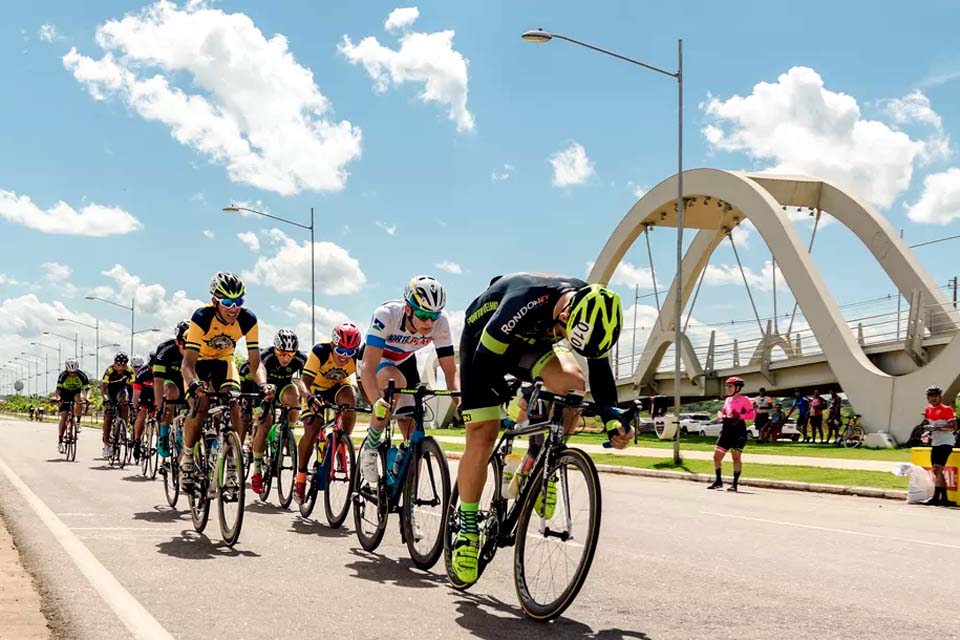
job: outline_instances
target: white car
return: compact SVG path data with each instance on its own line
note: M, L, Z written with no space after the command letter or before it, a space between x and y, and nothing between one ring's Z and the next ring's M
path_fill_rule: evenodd
M689 430L689 434L705 437L718 437L722 429L722 419L718 418L713 419L705 422L698 423L696 430Z
M786 422L783 426L778 440L790 440L794 442L799 441L801 434L797 427L795 422L791 420ZM750 438L757 439L759 438L759 430L753 425L748 426L748 435Z
M702 426L711 421L711 415L704 413L693 413L691 414L681 414L680 425L681 435L698 434Z

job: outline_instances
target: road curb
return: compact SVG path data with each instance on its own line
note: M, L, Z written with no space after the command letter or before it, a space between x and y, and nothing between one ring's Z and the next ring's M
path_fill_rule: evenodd
M898 490L787 481L756 478L754 479L741 479L739 485L753 487L863 497L906 501L907 492ZM714 477L707 474L648 469L601 464L596 464L598 471L613 474L689 481L705 483L714 481ZM445 452L448 458L459 460L463 455L459 452Z

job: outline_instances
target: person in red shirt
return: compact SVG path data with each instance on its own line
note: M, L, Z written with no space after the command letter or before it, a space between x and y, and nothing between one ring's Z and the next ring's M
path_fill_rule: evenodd
M928 504L936 506L956 506L953 502L948 500L945 477L943 471L949 457L952 452L957 424L956 416L953 407L941 403L942 391L938 385L929 386L926 392L928 405L925 409L925 417L928 421L931 434L931 461L935 484L934 496Z
M809 421L811 428L811 435L814 443L817 441L817 434L819 434L820 442L825 443L823 428L823 411L826 406L826 402L820 395L818 390L813 390L813 396L810 400L810 416Z

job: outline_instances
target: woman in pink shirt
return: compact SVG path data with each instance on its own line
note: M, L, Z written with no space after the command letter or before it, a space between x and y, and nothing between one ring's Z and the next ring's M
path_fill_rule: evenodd
M741 455L747 440L746 420L751 420L755 418L755 412L753 404L750 400L741 394L744 384L743 379L734 376L727 379L726 384L728 395L719 414L723 422L721 432L715 447L714 462L716 477L714 482L707 489L715 490L723 487L721 472L722 461L727 451L731 452L734 470L733 482L728 491L737 491L742 468Z

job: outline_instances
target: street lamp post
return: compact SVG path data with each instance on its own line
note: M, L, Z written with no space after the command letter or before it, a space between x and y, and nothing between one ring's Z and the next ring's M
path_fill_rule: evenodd
M237 213L244 211L262 216L298 227L310 231L311 277L311 348L316 342L316 337L315 312L316 308L315 291L315 246L314 239L315 235L314 212L314 208L310 207L310 224L309 226L290 220L252 209L235 205L231 205L222 209L225 213Z
M55 347L38 342L30 342L31 345L39 347L50 350L56 350L58 354L58 367L63 367L61 348L59 344ZM46 372L47 378L47 384L48 390L50 386L49 379L49 375L50 371L49 370Z
M95 300L107 303L129 311L131 312L131 319L130 330L131 334L130 341L130 354L132 355L134 347L135 323L135 295L131 299L131 305L129 306L106 299L95 296L85 296L85 299L90 300Z
M58 318L58 321L76 324L82 326L95 330L95 350L97 355L95 359L95 376L100 376L99 357L99 319L95 318L95 324L92 325L71 319L63 318ZM81 360L83 355L81 346L81 355L80 353Z
M70 341L74 342L75 350L74 357L77 358L79 354L78 343L79 342L77 333L74 337L64 336L64 335L48 331L43 331L41 335L46 335L53 336Z
M674 418L677 423L674 435L673 451L675 464L680 462L679 437L679 422L681 399L680 385L681 367L681 343L683 336L681 324L682 308L682 262L684 215L683 184L683 155L682 151L683 139L683 70L682 39L678 39L678 62L677 71L673 72L561 35L537 29L524 32L521 37L528 42L545 43L553 39L563 40L650 70L677 80L678 95L677 194L677 216L676 277L677 288L675 292L674 345L675 358L674 377Z

